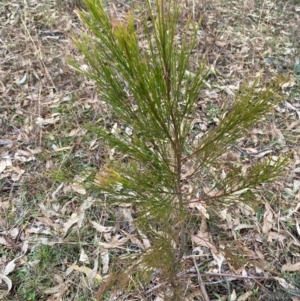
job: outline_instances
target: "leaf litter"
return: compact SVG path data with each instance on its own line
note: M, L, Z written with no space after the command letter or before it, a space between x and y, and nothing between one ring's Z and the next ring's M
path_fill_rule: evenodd
M25 284L15 274L32 262L30 257L40 245L49 245L53 247L69 246L72 254L61 254L61 263L58 274L53 273L53 285L41 290L39 298L48 295L47 300L71 300L88 290L90 295L96 295L99 287L94 280L105 281L118 257L127 252L144 251L151 247L151 239L135 226L133 208L121 206L112 212L104 205L102 199L91 198L83 186L73 177L71 182L52 183L44 172L59 169L62 159L72 172L74 162L85 168L89 166L100 167L107 152L113 160L115 150L104 150L96 139L85 142L81 138L85 133L81 126L100 117L113 127L114 123L105 105L96 97L95 85L76 74L66 63L66 57L73 57L82 60L72 42L72 31L78 32L81 26L73 10L79 1L41 1L32 0L22 6L19 0L0 4L0 30L3 46L1 52L0 163L0 277L6 288L2 293L7 300L26 299L15 288ZM300 257L299 194L300 155L298 146L300 141L299 124L300 113L299 100L299 85L296 72L299 43L299 13L299 7L292 1L277 3L273 1L217 1L187 2L185 8L187 13L201 17L202 22L198 37L199 48L195 56L195 61L205 56L211 69L211 79L207 81L205 89L193 122L194 141L218 121L224 111L223 103L232 97L245 78L253 79L260 72L268 79L281 73L287 74L291 80L283 87L286 99L260 127L251 129L250 138L238 142L238 149L232 149L226 155L226 164L241 164L245 170L261 157L292 152L292 161L288 176L273 185L262 186L260 206L240 206L209 214L206 205L196 192L189 205L191 213L202 216L201 226L194 229L191 239L194 244L196 263L201 267L200 254L209 260L203 274L208 292L214 291L231 300L252 300L253 289L259 289L278 284L286 292L291 292L294 300L300 289L298 283L282 277L288 273L298 279ZM213 285L225 273L234 277L242 276L245 270L246 279L240 278L239 288L226 291ZM116 0L112 1L108 9L121 18L128 5ZM194 270L190 275L190 297L200 298ZM115 299L130 300L139 297L115 290ZM163 300L159 292L152 287L151 299ZM216 195L220 192L211 187L207 182L207 194ZM215 213L222 220L218 225L214 224ZM186 179L193 171L191 165L185 172ZM258 283L251 280L251 276L263 277ZM269 275L275 273L283 276L269 279ZM191 193L195 193L193 183L189 183ZM126 126L125 131L130 134L131 128ZM226 237L221 237L220 230L226 233ZM273 196L266 200L266 192ZM118 216L119 220L112 219L112 215ZM78 281L83 276L86 281Z

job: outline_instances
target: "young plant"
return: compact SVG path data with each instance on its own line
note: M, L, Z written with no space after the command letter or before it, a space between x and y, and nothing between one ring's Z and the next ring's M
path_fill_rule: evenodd
M189 18L182 25L180 13L181 9L179 2L175 0L146 0L143 7L138 7L140 20L130 10L122 21L114 19L107 14L100 0L85 0L87 12L79 12L79 16L89 31L75 41L78 48L84 55L89 67L83 68L73 63L78 70L97 83L101 99L107 103L112 113L113 123L117 122L123 130L118 130L95 123L88 126L93 131L122 158L126 155L127 160L108 160L88 184L92 188L105 193L105 199L111 206L123 203L129 204L136 210L136 226L152 238L152 246L137 259L129 258L128 265L123 274L139 275L139 281L148 281L154 275L158 275L162 282L169 284L170 291L166 293L171 300L181 300L181 289L179 276L180 264L184 254L188 251L188 233L189 203L194 196L184 190L184 183L196 186L201 195L201 199L212 210L218 210L219 204L249 199L249 191L259 184L273 181L281 172L286 163L286 159L271 160L258 163L245 173L239 167L219 176L215 171L220 169L221 157L236 141L244 136L248 128L256 124L281 100L278 91L280 79L267 87L259 88L259 81L243 87L237 95L232 108L214 129L210 131L194 146L190 145L191 122L206 76L206 70L204 62L195 63L192 69L191 59L196 46L199 23ZM208 191L205 182L213 178L215 184L212 193ZM192 166L192 172L185 174L186 166ZM140 39L141 34L145 40L142 45ZM188 147L192 152L187 152Z

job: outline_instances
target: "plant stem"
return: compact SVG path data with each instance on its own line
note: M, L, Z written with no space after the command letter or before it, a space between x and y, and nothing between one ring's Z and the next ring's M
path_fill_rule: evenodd
M176 189L176 193L178 198L179 206L179 211L180 231L180 239L179 256L178 260L179 260L183 257L185 248L186 241L185 234L185 215L183 214L184 208L184 202L182 193L181 182L181 166L182 168L181 161L181 149L177 149L176 159L177 171L176 169L177 178Z

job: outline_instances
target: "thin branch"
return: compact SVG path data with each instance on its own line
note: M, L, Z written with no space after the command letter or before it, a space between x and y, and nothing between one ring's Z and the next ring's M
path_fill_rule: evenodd
M194 256L193 255L193 260L197 274L199 284L202 294L203 297L205 301L210 301L210 299L207 293L204 283L202 279L202 277L200 273Z
M203 272L205 273L201 273L201 276L204 277L208 276L225 277L229 277L239 279L256 279L260 279L267 280L274 279L274 277L256 276L244 276L231 274L221 273Z

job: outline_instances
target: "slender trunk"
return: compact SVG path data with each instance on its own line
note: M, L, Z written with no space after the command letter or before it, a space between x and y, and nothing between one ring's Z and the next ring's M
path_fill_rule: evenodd
M177 149L176 160L177 169L176 171L177 175L176 192L178 200L179 206L179 215L180 231L179 235L180 239L179 256L178 260L179 260L183 257L185 249L186 241L185 224L184 205L184 201L182 193L181 180L181 149Z

